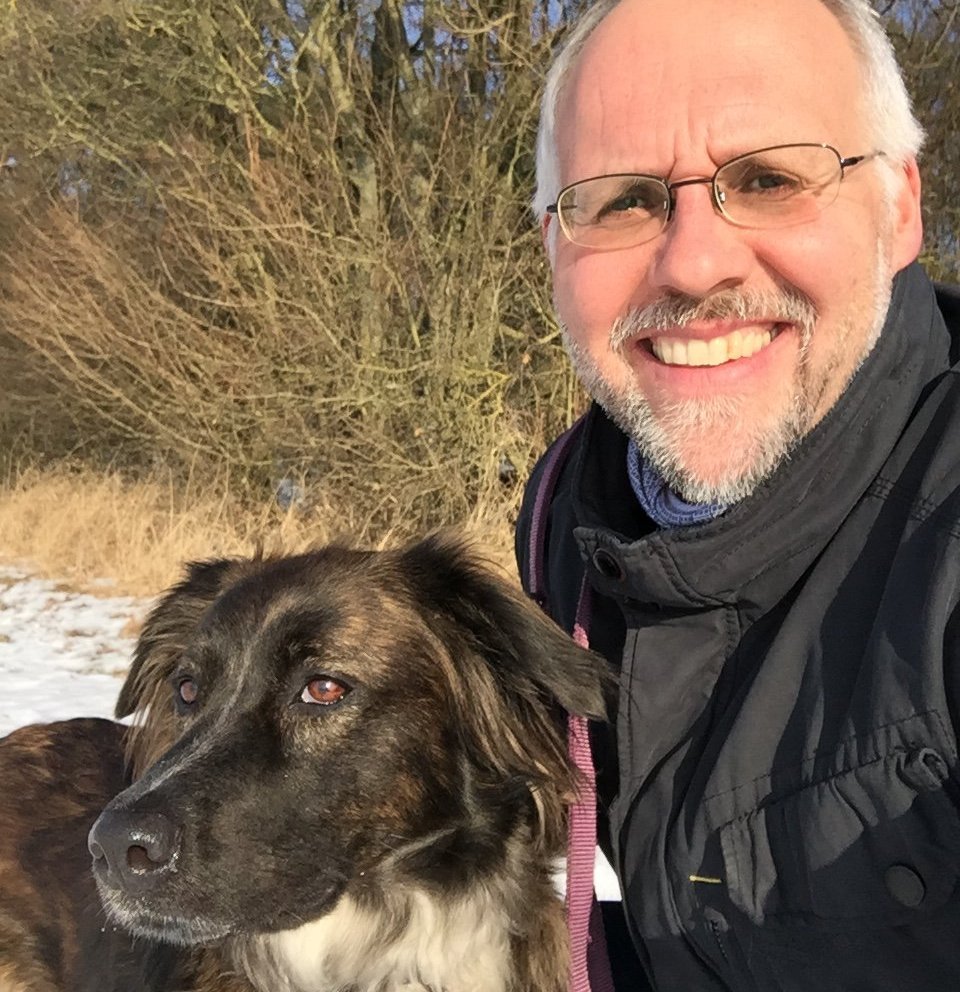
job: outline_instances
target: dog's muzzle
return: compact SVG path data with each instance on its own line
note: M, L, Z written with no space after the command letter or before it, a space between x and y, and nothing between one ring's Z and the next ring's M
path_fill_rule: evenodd
M88 835L88 848L93 859L93 871L98 883L134 896L147 894L169 874L176 872L180 849L180 842L177 829L169 818L158 812L135 813L119 809L107 809L100 815Z

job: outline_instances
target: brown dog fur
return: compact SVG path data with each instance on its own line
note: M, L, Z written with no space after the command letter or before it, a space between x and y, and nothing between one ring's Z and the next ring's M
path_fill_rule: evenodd
M149 615L118 704L118 715L135 714L125 745L135 784L107 803L124 784L119 731L109 723L87 720L64 763L27 761L31 748L52 751L64 731L28 727L19 751L0 741L0 789L30 790L31 802L0 811L17 835L30 830L31 814L82 849L93 811L108 805L91 837L103 899L114 919L140 936L131 953L153 963L150 990L376 992L425 989L447 992L560 992L566 988L568 960L562 905L552 889L551 866L564 847L566 809L577 786L566 752L561 708L600 717L606 678L602 661L580 649L457 543L435 537L400 551L373 553L330 548L291 558L196 563ZM0 910L0 992L78 992L69 961L90 951L76 922L90 896L89 872L62 908L53 909L55 880L41 879L31 862L12 872L23 845L0 841L0 885L9 872L15 884ZM108 857L118 833L157 819L176 825L176 848L168 861L131 860L137 841L120 841L121 856ZM39 778L55 793L71 778L82 791L76 818L34 782ZM329 677L348 694L323 710L302 694ZM73 846L70 878L83 875ZM20 940L18 953L4 952L5 940ZM176 698L186 683L197 700ZM96 781L80 786L86 764ZM44 933L62 961L43 949ZM3 967L23 975L4 983Z
M114 987L102 981L101 974L111 974L124 981L136 981L142 967L156 971L150 953L137 952L128 936L106 920L89 867L90 860L84 839L106 802L128 785L123 752L124 727L106 720L79 719L52 724L23 727L0 740L0 992L102 992ZM97 975L84 974L89 961L97 961Z

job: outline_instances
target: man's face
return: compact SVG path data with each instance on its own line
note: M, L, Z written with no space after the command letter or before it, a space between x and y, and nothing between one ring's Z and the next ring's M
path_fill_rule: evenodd
M811 221L785 228L760 230L735 227L715 211L708 184L676 190L676 213L664 233L642 245L608 252L576 246L555 230L554 297L568 349L587 388L637 442L675 490L693 501L735 502L747 495L834 404L875 340L887 309L892 274L915 257L919 242L916 169L897 172L885 193L879 170L889 166L874 159L847 172L836 201ZM562 92L556 121L562 185L592 176L628 172L652 173L672 180L711 176L718 165L744 152L785 143L826 142L848 157L873 152L861 109L858 63L842 27L816 0L624 0L591 35ZM705 346L717 363L705 366L682 364Z

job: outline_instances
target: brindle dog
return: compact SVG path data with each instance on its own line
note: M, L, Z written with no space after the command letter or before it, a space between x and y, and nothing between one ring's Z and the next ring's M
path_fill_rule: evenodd
M20 798L0 811L0 990L7 992L242 990L306 992L563 992L568 965L563 909L551 879L577 782L566 752L563 710L598 718L604 712L605 669L457 542L435 536L400 551L368 552L332 547L296 556L196 563L149 615L118 703L117 716L136 714L126 745L133 783L126 786L117 727L89 720L19 731L0 746L0 795L16 789ZM97 912L80 857L95 807L106 806L88 834L93 873L107 916Z

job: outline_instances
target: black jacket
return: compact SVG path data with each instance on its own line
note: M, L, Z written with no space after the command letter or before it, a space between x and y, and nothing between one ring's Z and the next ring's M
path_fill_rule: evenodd
M594 406L564 466L550 508L546 547L548 609L570 631L583 569L595 591L589 639L621 672L615 731L596 730L594 741L612 855L623 888L628 926L644 970L623 987L663 990L761 992L958 992L960 982L960 803L956 733L960 695L960 402L960 294L934 288L916 264L898 275L881 340L833 410L756 493L707 525L656 531L638 505L626 476L626 437ZM542 460L529 484L516 539L521 572L525 577L531 512Z

